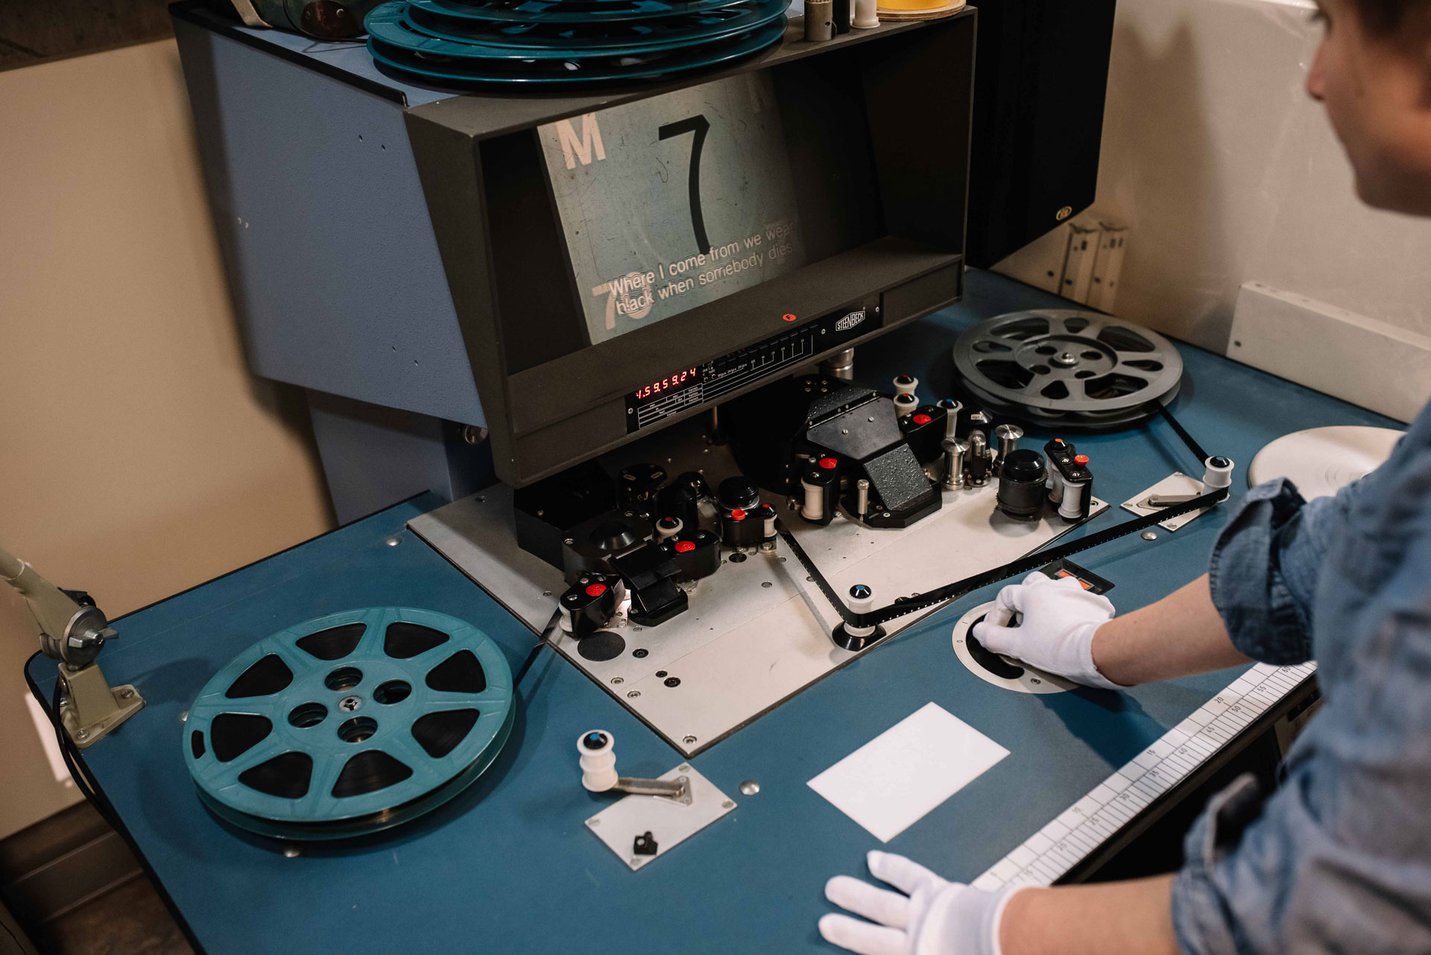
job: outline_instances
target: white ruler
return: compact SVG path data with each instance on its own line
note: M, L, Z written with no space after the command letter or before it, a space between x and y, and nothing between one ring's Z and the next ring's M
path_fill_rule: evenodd
M971 883L979 889L994 890L1007 885L1051 885L1118 832L1127 823L1182 780L1315 671L1314 663L1285 667L1257 664L989 869Z

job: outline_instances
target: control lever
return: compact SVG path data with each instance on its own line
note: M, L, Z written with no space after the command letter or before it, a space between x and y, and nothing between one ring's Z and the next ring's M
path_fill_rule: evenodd
M613 735L606 730L595 729L582 734L577 742L583 787L591 792L621 791L630 794L669 798L689 806L692 800L689 778L683 775L672 781L619 776L616 770Z

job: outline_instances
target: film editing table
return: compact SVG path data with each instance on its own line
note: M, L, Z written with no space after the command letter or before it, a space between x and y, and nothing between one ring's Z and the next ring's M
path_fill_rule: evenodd
M815 932L828 876L864 872L864 854L874 847L905 854L950 878L982 885L1075 878L1127 841L1249 740L1315 693L1311 668L1233 670L1115 693L1081 690L1043 695L1010 692L971 675L951 650L951 628L969 609L993 598L992 587L956 601L867 652L688 761L558 654L545 650L516 688L517 712L508 742L479 781L433 812L381 834L350 842L284 844L223 824L201 804L184 760L186 712L207 680L248 645L295 622L353 606L425 607L473 623L491 638L516 672L535 635L406 526L442 502L423 495L122 618L102 661L110 681L136 683L148 705L119 731L83 752L82 759L114 815L197 944L206 952L313 951L555 951L587 948L714 953L829 950ZM1390 424L1370 413L1190 347L1182 348L1187 374L1173 409L1210 451L1236 460L1233 500L1173 533L1135 534L1079 555L1078 563L1115 584L1114 603L1125 611L1154 600L1203 573L1214 537L1246 489L1242 469L1262 445L1287 432L1331 424ZM806 785L812 778L931 702L1007 749L1008 755L884 844ZM575 741L594 726L615 734L622 775L655 777L690 764L736 803L729 813L635 872L590 832L585 821L612 801L579 785ZM961 328L996 313L1068 303L990 274L970 272L964 301L860 349L856 371L872 383L909 370L934 394L947 394L954 378L949 346ZM1099 497L1121 502L1187 464L1186 452L1165 424L1155 421L1136 429L1078 438L1097 468ZM37 655L26 669L33 688L48 707L55 680L53 664ZM1129 518L1116 507L1074 533L1089 533Z

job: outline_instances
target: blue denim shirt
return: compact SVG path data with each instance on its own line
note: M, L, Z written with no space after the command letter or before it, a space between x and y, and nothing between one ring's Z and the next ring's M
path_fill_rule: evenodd
M1285 781L1264 802L1247 776L1215 797L1186 840L1187 862L1173 889L1173 917L1179 943L1186 952L1431 952L1431 410L1429 404L1383 466L1334 496L1305 502L1285 479L1253 488L1215 546L1210 575L1212 597L1238 649L1257 659L1281 665L1316 659L1324 704L1288 754Z

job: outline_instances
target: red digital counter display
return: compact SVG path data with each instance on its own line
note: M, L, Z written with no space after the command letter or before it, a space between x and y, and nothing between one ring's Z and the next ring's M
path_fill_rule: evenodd
M702 369L698 367L691 367L676 372L637 389L633 392L632 396L636 402L645 402L656 398L669 391L701 382L703 378Z

